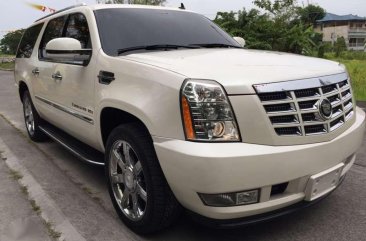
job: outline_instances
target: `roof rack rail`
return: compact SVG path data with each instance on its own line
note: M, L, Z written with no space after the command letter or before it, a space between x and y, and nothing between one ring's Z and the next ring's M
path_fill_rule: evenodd
M67 10L82 6L86 6L88 5L84 3L80 3L80 4L73 5L69 7L59 10L53 13L47 15L41 18L36 20L35 22L37 22L44 19L56 14L60 13L61 12L67 11Z

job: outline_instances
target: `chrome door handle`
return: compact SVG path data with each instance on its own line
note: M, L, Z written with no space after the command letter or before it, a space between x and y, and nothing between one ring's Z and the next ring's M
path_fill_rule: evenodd
M36 68L32 70L32 73L35 75L39 75L40 72L38 68Z
M54 74L52 74L52 78L55 80L62 80L62 75L58 72Z

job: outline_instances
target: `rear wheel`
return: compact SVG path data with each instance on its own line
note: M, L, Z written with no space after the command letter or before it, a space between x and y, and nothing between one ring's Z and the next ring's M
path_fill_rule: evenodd
M143 234L156 232L170 225L179 215L181 208L170 189L165 179L161 169L152 144L151 138L141 126L137 124L127 124L120 126L113 130L108 138L106 152L106 174L108 182L109 192L114 206L122 221L130 228L137 233Z
M29 91L25 91L22 98L23 104L23 112L24 114L25 124L28 134L30 138L31 139L36 142L40 142L46 140L47 138L45 134L39 129L39 125L41 124L42 120L35 109L30 96Z

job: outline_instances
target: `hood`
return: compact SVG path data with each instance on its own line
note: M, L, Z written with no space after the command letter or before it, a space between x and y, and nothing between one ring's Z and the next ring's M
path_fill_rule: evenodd
M207 79L215 80L224 86L228 94L244 94L255 93L252 84L258 84L312 78L342 73L346 71L339 63L322 59L307 57L285 53L266 51L239 49L191 49L189 50L161 51L140 53L132 54L122 57L130 60L152 65L172 71L183 75L188 78Z

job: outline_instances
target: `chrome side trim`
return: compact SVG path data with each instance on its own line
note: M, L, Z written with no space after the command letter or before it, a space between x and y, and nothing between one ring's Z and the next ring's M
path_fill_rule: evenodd
M93 125L94 124L94 120L86 116L80 114L74 111L62 106L48 100L38 96L35 96L35 98L55 108L73 116L82 120L88 123Z
M254 88L258 94L263 93L279 92L288 91L300 90L304 89L317 88L330 85L335 84L348 79L348 74L344 72L339 74L312 78L296 80L287 81L272 83L263 84L259 84L253 85Z
M105 165L104 163L96 162L87 158L79 153L79 152L71 147L61 140L59 139L50 132L46 130L46 129L41 126L39 126L39 129L52 139L61 145L69 151L74 155L81 160L94 165L104 166Z

